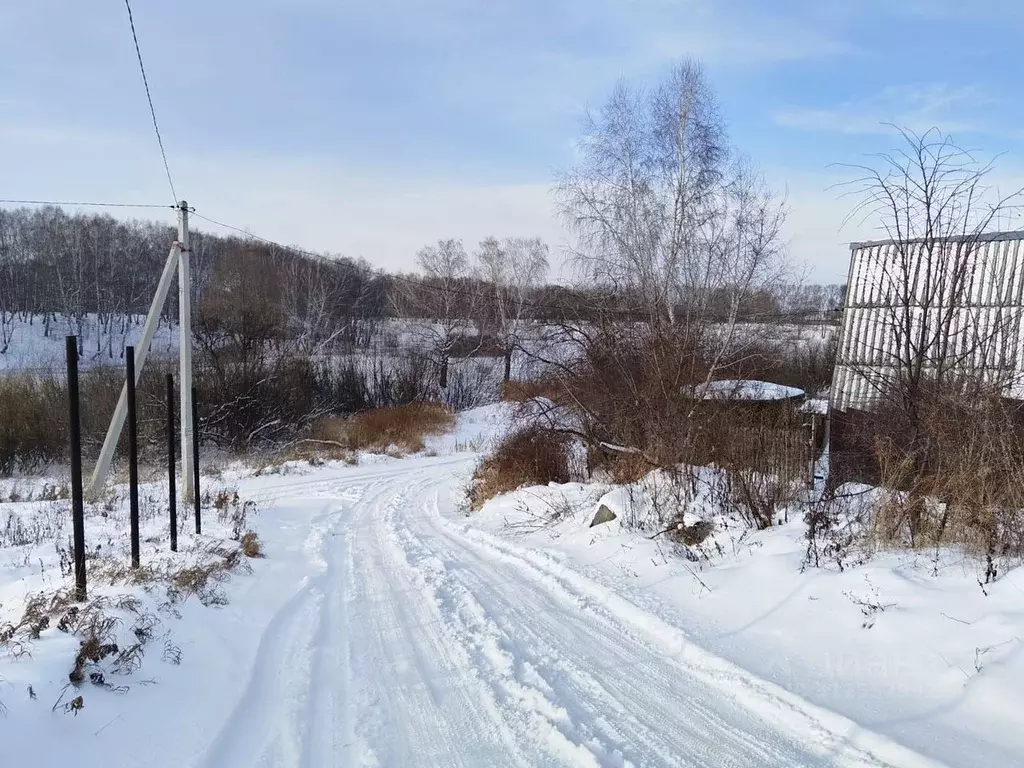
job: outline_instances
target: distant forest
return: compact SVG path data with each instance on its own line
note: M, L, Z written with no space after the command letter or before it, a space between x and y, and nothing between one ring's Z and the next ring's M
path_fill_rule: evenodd
M486 326L490 302L477 300L495 291L487 272L475 269L458 240L442 241L438 246L458 249L460 262L443 274L390 275L363 261L329 254L319 258L251 239L191 232L192 292L197 324L211 326L240 321L273 325L259 335L300 338L311 344L330 342L357 346L366 343L376 321L396 317L436 317L437 292L448 292L445 314L479 315L478 327ZM58 207L0 209L0 354L7 350L12 325L18 318L57 327L57 333L78 333L91 315L109 340L147 311L176 230L152 221L118 220L108 215L69 214ZM523 318L546 321L567 317L580 318L613 310L628 318L631 297L623 293L595 288L569 288L540 282L527 286L527 296L519 296ZM837 310L842 301L842 286L784 285L746 296L744 317L759 320L811 317ZM175 290L163 311L168 323L177 315Z

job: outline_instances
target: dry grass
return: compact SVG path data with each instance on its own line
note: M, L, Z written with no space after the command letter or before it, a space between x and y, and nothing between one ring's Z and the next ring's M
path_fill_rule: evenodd
M243 534L240 541L241 548L244 555L249 558L260 558L264 557L261 543L256 533L250 530Z
M488 500L498 495L512 491L525 485L542 485L554 482L562 483L571 481L569 446L569 439L564 435L531 425L507 436L481 464L476 473L470 492L471 509L477 510Z
M0 377L0 475L9 474L19 469L33 469L62 458L65 450L65 425L62 419L60 383L54 377L39 381L26 377Z
M883 406L863 438L872 441L881 494L872 507L865 531L868 544L885 547L925 548L955 546L989 561L986 582L994 578L997 558L1024 556L1024 410L994 395L966 397L953 389L925 391L917 405L917 418L913 422L895 406Z
M378 453L411 453L424 450L426 436L444 433L454 425L454 415L445 406L435 403L417 403L406 405L390 406L360 413L348 419L330 418L322 420L316 424L310 438L303 442L314 449L320 449L335 457L347 460L353 452L362 451Z
M565 390L557 381L543 380L510 380L503 384L501 393L503 401L514 402L524 402L535 398L542 397L554 400Z

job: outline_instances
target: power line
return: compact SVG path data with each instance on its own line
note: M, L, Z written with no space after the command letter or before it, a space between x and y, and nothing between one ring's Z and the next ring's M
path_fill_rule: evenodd
M178 199L170 172L167 158L157 120L140 48L134 23L132 11L129 0L125 0L134 43L151 115L168 182L172 193L173 201L177 203Z
M0 204L40 205L55 206L77 206L100 207L125 208L165 208L174 209L178 206L162 204L109 203L105 202L61 201L34 200L22 199L0 199Z
M322 255L304 251L298 248L284 245L259 236L248 230L239 227L215 220L209 217L199 213L193 208L191 212L196 217L221 227L238 232L250 238L261 241L269 245L273 245L288 250L294 251L298 253L320 259L324 258Z

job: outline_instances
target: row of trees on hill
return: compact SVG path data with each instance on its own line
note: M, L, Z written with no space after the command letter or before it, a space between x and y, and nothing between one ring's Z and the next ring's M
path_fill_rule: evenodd
M119 356L124 337L148 308L175 233L171 227L151 222L117 220L108 215L73 215L53 206L39 209L0 210L0 353L9 345L14 322L44 323L44 332L73 333L94 340L93 355ZM217 331L237 332L253 322L255 313L265 313L276 334L297 338L308 348L337 333L350 338L359 333L359 321L387 314L388 288L386 280L366 264L339 257L328 261L297 257L290 251L241 239L195 232L192 237L193 303ZM163 311L168 322L177 315L173 299ZM91 334L85 332L90 321L96 325Z
M194 232L192 240L193 302L197 308L198 328L211 345L243 338L289 340L306 354L331 345L364 346L370 342L380 319L399 316L433 320L437 325L421 341L437 351L440 361L466 335L484 336L507 359L525 321L593 320L609 310L624 318L644 318L648 301L642 284L609 285L599 280L578 288L548 285L549 250L538 238L485 238L470 255L460 240L448 239L422 249L415 258L420 274L386 275L361 261L331 256L316 258L257 241ZM82 341L82 353L109 359L119 357L126 338L147 310L175 231L155 222L117 220L108 215L70 214L56 207L37 209L0 209L0 355L8 350L16 323L42 323L45 334L75 333ZM738 315L748 319L817 314L835 305L835 287L779 285L770 290L749 284L735 297L712 288L709 306L721 319L730 316L730 301L736 298ZM173 322L176 312L174 293L164 312L165 322ZM674 313L686 313L680 303Z

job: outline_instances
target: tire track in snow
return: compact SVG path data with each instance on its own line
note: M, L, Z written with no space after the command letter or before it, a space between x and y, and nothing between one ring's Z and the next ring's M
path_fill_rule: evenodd
M645 739L678 742L679 734L689 731L689 719L695 717L702 725L682 742L665 745L676 755L692 754L708 733L716 733L705 755L694 761L680 758L679 765L770 765L935 766L933 762L838 715L822 710L688 643L683 634L551 558L477 531L461 531L461 527L441 518L435 499L430 515L414 518L421 527L408 535L423 543L444 540L460 559L460 568L451 572L502 626L506 636L526 635L532 642L517 644L527 656L535 656L535 646L551 648L553 637L587 637L588 652L581 652L579 642L553 648L553 653L575 655L561 689L587 700L586 678L616 695L626 712L633 713L656 692L655 705L645 716L656 728ZM583 671L595 668L601 669L601 681ZM682 695L689 687L701 692L701 697ZM642 624L650 624L648 633L636 629ZM728 757L729 746L736 748L733 760Z
M438 500L453 493L460 476L451 467L470 467L470 459L390 464L373 471L277 489L274 494L332 496L337 500L311 522L308 553L316 573L266 626L246 692L208 754L205 765L346 766L550 765L593 766L911 766L932 764L834 714L823 711L689 644L684 634L552 558L442 518Z
M297 764L303 736L303 726L298 713L305 710L308 688L295 683L308 678L312 660L308 639L312 634L324 599L324 575L312 579L278 611L263 632L244 692L217 738L208 750L202 765L212 768L227 765L273 766Z
M273 616L263 630L244 690L217 737L207 750L201 765L212 768L228 765L274 766L299 765L306 738L306 720L311 688L308 683L314 664L314 649L310 641L322 619L323 606L328 594L329 565L325 551L333 530L340 522L334 502L326 504L308 523L309 529L301 550L314 574L306 577L302 586ZM339 499L352 497L352 488L340 488Z
M301 765L306 768L336 764L355 766L373 766L376 759L355 736L350 702L352 666L347 608L351 582L350 561L348 557L349 536L343 523L351 514L341 514L330 532L332 539L324 543L325 574L324 583L326 595L312 644L314 651L305 719L308 726L301 750ZM358 486L341 502L342 506L358 503L363 496L363 489Z
M353 669L353 697L359 704L362 712L355 725L358 736L381 765L467 766L536 764L524 759L498 713L482 705L478 684L451 653L453 645L422 585L413 578L403 553L390 546L387 530L397 509L407 504L405 492L429 482L437 473L433 469L420 473L410 473L397 488L394 477L376 485L359 508L348 529L353 578L351 644L360 661Z
M728 739L718 736L713 750L715 757L697 751L702 739L666 738L663 732L686 731L670 724L678 717L677 681L666 678L661 667L662 655L650 652L650 668L637 668L636 645L619 633L597 632L595 622L578 623L564 606L541 606L529 598L536 587L481 560L475 568L463 558L458 568L433 567L437 592L463 620L474 642L491 648L483 657L493 660L502 686L527 686L543 692L560 714L547 723L576 748L579 762L604 765L700 765L727 764ZM757 757L756 764L786 764L753 737L742 730L732 737L746 757ZM725 724L695 700L687 709L688 726L697 720L702 732L723 734ZM429 537L415 537L408 530L403 538L409 548L429 549ZM627 669L626 690L603 681L622 674ZM580 662L574 662L566 649L588 647ZM421 558L421 563L442 561L437 551ZM503 599L496 601L492 593L494 583L501 583ZM639 703L653 701L658 707L643 709Z
M608 739L589 728L587 723L571 713L559 693L497 625L483 605L459 580L452 577L453 567L439 555L416 540L405 525L398 524L396 533L410 563L429 583L447 624L465 648L465 655L475 674L485 681L493 698L510 722L514 724L522 740L542 747L545 764L570 765L629 765L619 750L608 746ZM579 638L568 637L571 643Z

